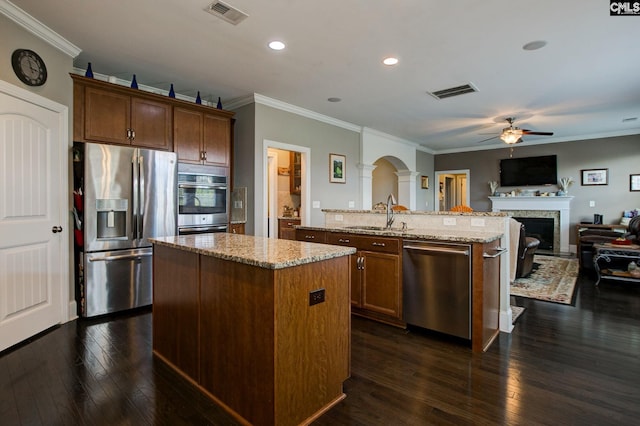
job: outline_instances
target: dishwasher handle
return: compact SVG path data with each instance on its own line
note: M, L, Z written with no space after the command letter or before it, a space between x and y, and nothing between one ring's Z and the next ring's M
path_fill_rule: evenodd
M495 258L507 252L508 250L507 248L497 247L495 249L494 247L495 253L493 254L489 254L485 252L483 254L483 258Z
M461 248L446 246L448 247L442 247L430 245L411 245L407 244L402 247L406 250L413 250L428 253L448 254L457 255L469 256L470 252L468 248Z

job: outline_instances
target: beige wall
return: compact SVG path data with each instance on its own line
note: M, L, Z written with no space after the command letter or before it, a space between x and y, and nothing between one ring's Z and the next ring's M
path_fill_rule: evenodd
M320 202L320 209L311 209L311 225L320 225L324 223L323 208L346 209L349 201L358 201L360 190L357 165L360 157L360 135L356 132L260 104L252 104L236 109L236 126L234 172L236 186L248 186L248 215L246 228L248 234L254 234L256 227L255 209L263 209L263 181L267 177L263 165L263 145L265 140L309 148L311 152L310 157L311 200ZM329 183L329 153L346 155L346 184Z
M519 144L514 149L513 157L543 156L541 155L558 155L558 179L571 176L575 181L568 194L574 197L571 204L571 244L575 244L574 226L582 221L593 221L593 213L604 214L604 224L619 223L622 211L640 207L640 192L629 192L629 175L640 173L640 135L585 140L550 144L534 145ZM488 181L492 180L499 181L499 160L509 157L509 149L505 147L500 149L441 155L435 155L435 170L470 169L471 207L478 211L490 211L489 190ZM581 169L600 169L606 167L609 171L609 184L605 186L580 186ZM556 191L557 187L553 185L545 187L532 187L526 189L539 189L543 191ZM595 207L588 206L590 201L595 201Z

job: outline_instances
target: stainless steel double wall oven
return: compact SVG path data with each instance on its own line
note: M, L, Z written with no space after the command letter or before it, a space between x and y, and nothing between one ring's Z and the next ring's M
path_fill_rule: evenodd
M224 172L204 171L194 168L183 169L179 168L178 175L178 234L182 235L217 232L227 232L229 217L229 201L228 178Z

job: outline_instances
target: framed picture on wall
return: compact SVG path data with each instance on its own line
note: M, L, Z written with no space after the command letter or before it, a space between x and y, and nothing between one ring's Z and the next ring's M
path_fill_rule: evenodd
M608 169L582 169L581 172L581 186L602 185L608 185Z
M346 183L346 158L344 155L334 154L330 154L330 183Z
M428 176L422 176L421 179L421 188L424 189L428 189L429 185L429 183Z
M630 177L630 191L640 191L640 174L631 174Z

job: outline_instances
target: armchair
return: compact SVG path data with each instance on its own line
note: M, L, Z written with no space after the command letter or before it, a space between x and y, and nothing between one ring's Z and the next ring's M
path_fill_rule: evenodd
M540 243L538 239L531 237L526 237L524 224L521 224L520 229L516 274L516 278L523 278L528 276L532 272L534 255Z

